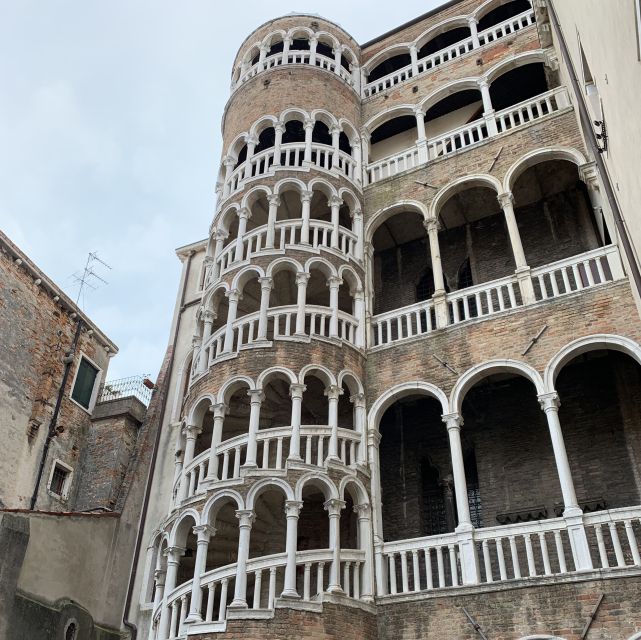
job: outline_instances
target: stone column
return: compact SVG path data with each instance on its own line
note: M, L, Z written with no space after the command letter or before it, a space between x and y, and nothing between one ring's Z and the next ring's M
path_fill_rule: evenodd
M199 360L198 367L199 373L204 373L208 367L208 360L206 346L207 342L211 336L213 323L216 317L215 313L209 310L206 310L203 315L203 333L201 350L199 356Z
M360 504L353 507L358 519L358 545L361 550L365 551L365 561L363 567L360 599L369 602L373 602L374 598L373 569L373 549L371 529L371 509L369 504Z
M480 47L479 37L478 36L478 26L476 18L470 16L468 19L468 23L470 30L473 44L473 48L476 49Z
M362 167L361 144L358 139L351 142L352 152L352 158L355 162L354 171L354 180L360 185L362 182Z
M175 453L175 460L174 479L172 487L175 487L181 476L184 459L184 439L183 426L181 422L177 422L172 425L176 430ZM180 487L174 499L174 504L176 504L183 498L180 494Z
M338 452L338 400L343 391L338 385L331 385L324 391L325 395L328 399L328 420L331 433L329 443L328 453L326 461L339 461Z
M280 597L287 598L300 598L296 588L296 564L297 542L297 528L300 510L303 508L303 502L289 500L285 502L286 525L286 556L287 556L285 573L284 588Z
M446 327L449 323L449 315L442 268L438 235L439 223L436 217L425 221L424 225L428 233L430 251L431 265L435 288L435 290L432 298L434 306L436 318L436 324L438 328Z
M245 165L243 176L245 181L246 180L252 177L252 165L251 161L254 155L255 149L259 141L257 137L253 136L246 136L245 139L247 150Z
M495 118L495 111L492 104L488 81L483 79L479 82L479 86L481 93L483 102L484 116L489 137L492 136L498 135L498 130Z
M377 595L385 595L386 591L384 578L385 574L385 560L382 553L383 537L382 514L382 500L379 452L379 447L381 439L381 433L374 429L368 429L367 434L368 458L368 465L371 476L371 502L373 511L372 518L372 524L375 553L375 568Z
M288 460L293 461L301 461L300 450L300 440L301 414L303 394L306 389L306 385L294 383L290 385L289 393L292 400L291 429L291 436Z
M329 200L329 205L331 209L332 236L331 239L331 247L338 249L339 245L340 208L343 204L343 200L339 197L333 195Z
M414 110L417 126L417 137L416 144L418 151L418 159L420 163L424 163L428 161L429 157L428 155L427 138L423 111L422 107L417 106Z
M224 247L224 243L228 236L228 234L221 230L217 230L215 234L216 241L214 255L214 262L212 270L212 281L217 281L220 276L220 268L219 259L221 254Z
M332 276L327 280L327 285L330 290L330 306L332 313L330 324L330 337L339 338L338 306L339 288L344 283L342 279L336 276Z
M227 198L230 194L231 190L231 184L230 179L237 161L237 159L231 156L227 156L223 158L223 163L225 167L225 179L223 189L223 198Z
M356 393L349 398L354 407L354 426L355 430L360 436L360 442L358 450L357 464L365 466L367 462L367 457L366 453L367 447L366 418L366 410L365 395L362 393Z
M518 280L522 298L524 304L532 304L536 301L529 267L526 260L518 227L516 220L513 203L514 199L512 193L508 192L498 195L498 201L503 211L516 267L515 273Z
M415 43L410 46L411 67L412 75L414 77L419 74L418 65L418 49Z
M263 43L260 47L259 60L260 69L261 71L265 69L266 68L264 62L268 52L269 52L270 48L268 45L264 44Z
M365 295L363 289L357 289L354 295L354 316L357 321L357 325L355 338L356 346L362 348L365 346Z
M278 208L281 203L280 195L271 195L267 197L269 205L268 220L266 242L266 248L274 248L275 232L275 228L277 217Z
M257 341L267 341L268 317L268 310L270 302L270 295L273 285L273 279L270 277L261 277L258 279L261 289L261 295Z
M288 62L288 57L292 40L289 38L285 38L283 41L283 53L282 51L283 59L283 64L287 64Z
M312 36L309 40L310 48L310 64L315 66L316 62L316 57L318 40L316 37Z
M247 225L247 220L252 216L251 212L248 208L244 207L239 209L237 213L239 219L238 234L237 234L235 251L234 260L237 261L243 260L243 253L244 237L246 233Z
M176 579L181 556L184 555L185 549L178 547L170 547L166 550L167 558L167 570L165 584L163 604L158 629L158 638L164 640L169 637L169 631L170 613L167 601L168 597L176 587Z
M361 209L357 208L352 212L353 222L353 230L357 238L355 250L357 260L362 263L364 260L364 239L363 218Z
M446 425L448 433L453 475L455 496L458 515L458 524L455 530L458 534L458 542L463 584L478 584L480 580L480 574L473 534L474 529L471 522L462 448L460 436L460 431L462 420L458 413L443 415L443 420Z
M310 276L310 274L303 272L296 273L297 297L296 336L305 336L306 293L306 289Z
M237 510L236 515L239 521L239 534L237 568L236 572L234 598L230 606L236 608L247 608L246 596L247 584L247 578L246 567L249 553L250 539L252 524L256 514L251 510Z
M194 457L195 445L198 435L202 432L202 428L196 425L187 425L185 429L186 437L185 452L183 462L183 470L190 464ZM181 501L187 497L188 485L188 480L187 476L184 472L181 479L180 492Z
M259 428L260 407L265 396L261 389L255 390L248 390L247 394L250 398L250 412L247 449L244 467L257 467L256 459L257 449L257 435Z
M310 218L311 200L313 196L313 191L302 191L300 195L302 208L301 215L302 219L301 233L300 244L309 244L310 224Z
M340 140L340 127L336 126L332 126L330 130L332 137L332 147L333 147L331 168L334 172L338 172L340 168L339 166Z
M193 527L194 534L197 535L197 550L194 568L194 574L192 582L192 588L189 614L185 621L186 623L198 622L202 622L203 618L201 613L202 599L202 594L201 579L206 570L206 565L207 553L210 537L215 535L215 531L210 525L200 525Z
M311 165L312 155L312 137L313 131L315 124L314 120L309 118L304 120L305 138L304 165L308 167Z
M333 49L335 67L334 72L338 75L340 75L342 52L342 46L339 45Z
M220 403L211 406L209 411L213 411L213 422L212 441L210 450L207 480L218 480L218 468L219 462L216 450L221 442L224 423L224 418L228 408L224 403Z
M233 347L234 332L233 325L236 319L238 303L242 297L239 291L235 289L225 292L225 294L229 301L228 306L228 315L223 349L223 353L230 353Z
M361 132L361 144L362 164L363 170L362 183L364 187L368 184L367 171L367 167L369 163L369 159L370 143L371 134L367 131L364 128Z
M588 195L594 212L594 216L598 226L605 225L613 243L617 243L617 232L612 212L608 204L607 196L604 198L595 161L593 161L579 166L579 176L586 186L588 191ZM613 255L608 256L608 260L613 276L615 280L625 276L618 252L615 259ZM604 238L603 229L599 228L600 232Z
M556 392L542 394L538 396L539 402L546 416L550 435L565 508L563 514L570 539L575 564L577 571L588 570L593 568L588 542L583 522L582 511L578 503L568 458L558 414L560 400Z
M330 593L343 593L340 581L340 515L342 510L346 505L345 501L337 499L329 499L324 504L324 509L328 512L329 522L329 546L332 552L332 561L330 569L329 583L327 591Z
M285 125L281 122L277 122L274 126L275 135L274 152L274 157L273 166L281 166L281 154L282 138L285 131Z

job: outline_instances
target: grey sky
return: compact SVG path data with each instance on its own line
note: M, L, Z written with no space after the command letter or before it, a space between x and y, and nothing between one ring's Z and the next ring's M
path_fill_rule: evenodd
M114 269L100 271L110 284L86 295L84 309L120 348L120 354L110 363L110 379L142 373L156 374L166 346L180 268L174 248L205 237L214 209L214 185L220 157L220 118L229 93L230 66L239 45L252 29L271 18L294 11L318 13L338 23L362 43L442 3L436 0L373 4L364 0L286 1L259 2L255 0L222 3L211 0L94 0L0 1L0 227L74 299L77 291L69 275L83 267L88 252L96 250Z

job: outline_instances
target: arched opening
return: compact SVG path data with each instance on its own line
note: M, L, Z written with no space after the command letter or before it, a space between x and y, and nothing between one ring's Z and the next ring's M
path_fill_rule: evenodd
M312 374L308 374L304 379L305 389L303 396L301 412L301 424L310 426L323 425L328 425L329 420L328 415L328 401L325 395L325 390L328 385L316 375Z
M296 276L298 272L294 264L288 263L280 263L274 270L272 274L273 282L272 289L270 293L270 308L274 308L286 306L296 305L298 286L296 283Z
M301 218L302 210L301 197L299 191L290 188L281 192L279 195L280 199L280 204L277 210L277 221L298 220Z
M384 61L377 65L369 72L367 82L373 82L381 78L410 65L411 65L411 55L407 52L389 57Z
M350 485L346 489L344 498L345 506L341 512L340 519L340 543L342 549L359 549L358 530L358 516L354 509L355 504L357 504L358 496Z
M257 449L257 459L261 468L278 469L284 468L286 459L289 455L290 440L282 435L276 437L267 433L260 433L266 430L288 427L291 423L292 402L289 393L290 381L283 373L270 375L268 380L263 386L264 397L261 405Z
M532 3L528 0L512 0L504 2L487 13L482 16L478 21L477 28L479 32L483 31L524 12L532 10Z
M223 443L228 440L248 433L250 412L250 399L247 393L249 389L248 385L243 382L239 382L227 400L228 410L224 418L221 441Z
M299 552L314 550L329 549L329 522L328 515L324 508L324 504L330 496L326 495L327 488L311 480L306 483L302 490L302 498L303 506L300 512L297 533L297 548ZM311 593L316 594L325 590L329 583L329 575L330 567L328 561L321 567L318 562L312 564L311 569L310 582L312 586ZM304 574L300 567L297 573L298 592L303 593Z
M285 131L283 132L282 141L283 144L290 143L305 142L305 132L302 120L292 119L285 122Z
M314 263L309 269L310 277L307 284L306 295L306 305L311 306L318 306L329 307L330 303L330 293L328 285L328 279L331 275L329 268L322 264L318 263Z
M332 60L334 59L334 51L332 42L324 38L320 38L317 43L316 49L316 53Z
M421 59L447 48L470 37L471 33L469 26L458 26L443 32L432 38L422 45L418 52L418 58Z
M416 118L414 115L403 115L391 119L378 126L371 134L370 145L370 161L371 163L414 146L418 137Z
M428 291L423 288L419 289L418 284L424 276L427 268L431 270L431 258L426 229L423 227L424 217L415 211L401 211L386 220L375 231L372 242L374 248L373 265L374 313L378 314L415 303L426 298L420 297Z
M236 563L238 558L238 538L239 532L237 515L238 505L230 498L217 505L215 516L210 516L209 523L215 530L215 534L210 539L208 547L205 570L207 572ZM229 603L233 597L233 588L229 594ZM215 597L220 598L219 588Z
M531 267L537 267L583 253L611 243L606 224L601 214L596 218L594 210L590 203L585 184L580 180L577 165L565 160L546 160L528 168L518 177L513 186L514 205L517 222L527 263ZM580 264L576 273L556 274L561 292L566 290L561 275L567 275L571 289L581 288L589 283L585 264ZM602 281L595 264L591 264L591 275L596 283ZM541 295L541 282L536 278L534 284L537 295ZM604 261L603 265L607 279L611 279L608 264ZM576 283L577 273L581 283Z
M541 61L517 67L508 71L494 79L490 86L490 94L493 108L497 111L507 108L524 101L528 100L548 91L548 83L544 65Z
M194 453L194 458L205 451L210 449L212 441L213 429L213 414L207 410L203 416L201 423L201 431L198 435L196 441Z
M176 545L184 550L182 557L180 557L176 580L176 588L188 581L193 579L194 575L195 562L197 549L197 537L192 528L197 524L195 520L192 516L188 515L183 518L176 532Z
M321 121L317 120L314 125L312 133L312 142L329 146L332 146L332 136L329 130L328 125Z
M483 114L483 105L480 91L476 89L467 89L452 94L440 100L428 109L424 118L426 125L426 135L428 139L436 138L444 134L464 126L481 118ZM470 132L464 141L466 146L482 139L477 130ZM450 145L440 150L440 154L453 151L463 145L463 141L457 137L454 142L455 148ZM484 131L484 125L480 128Z
M286 530L286 521L284 505L286 498L281 488L268 486L256 497L254 504L255 519L252 526L249 553L249 559L285 552Z
M260 307L261 293L261 286L258 280L259 276L253 272L248 272L247 277L243 278L244 282L241 281L238 288L241 296L238 302L236 317L238 319L250 314L258 312Z
M273 147L275 143L275 130L273 126L269 126L261 131L258 136L258 142L254 150L254 155ZM280 44L282 45L282 41Z
M268 51L266 57L270 57L279 53L283 52L284 48L284 43L282 39L280 39L275 42L272 42Z
M310 51L310 43L308 37L299 36L295 36L292 41L290 45L290 51Z
M228 299L225 293L225 289L219 288L212 297L211 302L211 306L214 313L214 319L212 325L212 335L216 333L219 330L226 326L228 313Z

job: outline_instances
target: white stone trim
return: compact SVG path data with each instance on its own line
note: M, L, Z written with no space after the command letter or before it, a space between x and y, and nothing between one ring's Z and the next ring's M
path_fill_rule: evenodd
M81 350L76 364L75 371L68 395L69 400L79 407L85 412L91 415L95 406L97 399L104 372L103 368L99 366L96 362L87 356L85 352ZM89 406L85 407L75 400L74 400L72 396L81 362L84 357L97 371L90 399Z
M74 473L74 468L69 465L58 458L55 458L52 462L46 486L47 493L56 499L63 501L68 501L69 493L72 485ZM51 484L56 467L60 467L68 472L64 482L61 495L51 491Z

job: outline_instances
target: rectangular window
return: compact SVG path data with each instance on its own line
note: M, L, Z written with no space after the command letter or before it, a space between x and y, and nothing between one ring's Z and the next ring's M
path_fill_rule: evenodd
M91 403L97 378L100 370L87 359L83 356L80 361L76 375L71 396L72 399L86 409L89 410Z
M66 498L68 493L71 476L71 468L70 468L58 461L56 461L52 469L49 484L49 491L59 497Z

